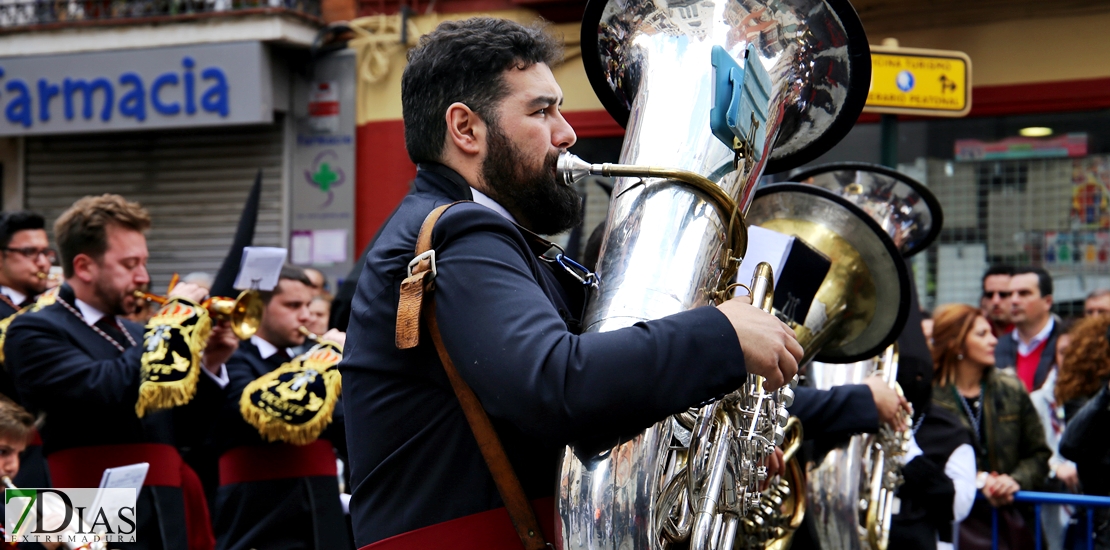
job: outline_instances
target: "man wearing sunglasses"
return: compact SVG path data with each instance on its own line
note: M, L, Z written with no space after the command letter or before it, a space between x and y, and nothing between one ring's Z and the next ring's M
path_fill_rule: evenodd
M48 272L55 259L55 252L49 248L49 242L45 228L45 219L40 215L27 211L19 211L6 214L0 222L0 319L10 316L21 308L31 304L36 296L46 290Z
M982 292L980 304L980 309L991 325L994 336L998 338L1013 331L1013 322L1011 318L1011 298L1010 281L1015 269L1009 266L992 266L984 275L982 279Z

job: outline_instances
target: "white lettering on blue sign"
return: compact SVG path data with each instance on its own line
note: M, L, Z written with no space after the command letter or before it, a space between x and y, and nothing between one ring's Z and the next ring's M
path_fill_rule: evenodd
M4 104L4 116L8 122L30 128L36 117L41 122L49 121L60 103L62 114L67 121L79 117L91 121L95 116L105 122L111 121L114 113L140 121L147 120L148 107L162 116L193 115L200 110L227 118L229 111L229 84L225 72L219 67L207 67L199 71L199 80L195 71L197 63L186 55L182 60L182 70L166 72L158 76L147 86L139 74L132 72L122 73L115 84L105 76L87 80L66 78L60 84L40 77L33 95L31 86L23 80L16 78L3 83L4 69L0 65L0 83L5 93L0 93L0 104ZM198 97L197 88L203 88Z

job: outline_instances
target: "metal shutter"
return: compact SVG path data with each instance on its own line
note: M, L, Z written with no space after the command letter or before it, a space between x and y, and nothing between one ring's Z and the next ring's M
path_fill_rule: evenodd
M263 188L254 244L258 246L281 246L283 137L281 122L271 125L215 129L26 137L25 162L27 208L45 215L49 225L75 201L84 196L115 192L142 204L150 211L153 223L148 235L149 265L153 292L163 293L173 273L204 271L214 275L228 251L245 200L258 168L263 168Z

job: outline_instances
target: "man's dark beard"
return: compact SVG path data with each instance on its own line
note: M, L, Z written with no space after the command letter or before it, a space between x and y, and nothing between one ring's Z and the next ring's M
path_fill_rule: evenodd
M516 216L520 224L535 232L544 235L558 234L579 224L582 219L581 199L575 189L559 183L555 174L558 152L549 154L540 170L530 172L525 166L525 157L496 124L490 124L488 138L489 151L481 166L482 176L492 198Z
M124 294L101 281L97 280L93 287L94 293L101 302L108 310L103 312L106 314L119 316L123 316L133 312L128 312L124 305L125 299Z

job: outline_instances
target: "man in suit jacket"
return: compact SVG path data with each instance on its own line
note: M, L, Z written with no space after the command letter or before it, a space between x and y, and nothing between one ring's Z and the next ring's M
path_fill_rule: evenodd
M490 417L525 493L532 499L553 496L560 453L570 441L615 441L618 436L637 432L674 413L740 387L749 371L769 378L768 388L777 388L794 375L802 351L790 329L742 298L607 332L581 334L584 285L558 266L538 259L531 233L556 234L576 224L581 202L574 189L556 182L556 157L575 142L575 134L558 110L563 95L549 68L561 52L543 30L501 20L480 18L442 24L411 51L402 84L406 147L419 168L413 189L377 236L359 280L341 367L353 484L352 515L357 546L394 547L448 547L464 536L471 547L498 547L485 537L520 545L507 518L494 530L475 532L467 528L504 506L426 329L415 349L398 349L395 342L399 294L423 221L435 207L462 200L476 201L451 207L439 220L431 237L436 254L435 311L446 351ZM443 537L415 542L432 525Z
M150 469L138 498L136 543L119 545L124 548L186 548L187 541L210 527L199 481L181 460L176 447L203 434L219 405L227 374L223 366L238 343L228 326L214 326L202 359L206 375L200 376L195 398L188 406L146 414L141 419L136 412L143 347L143 327L120 318L135 307L134 291L149 284L146 266L148 255L144 233L151 223L146 210L116 194L80 199L56 221L55 230L66 280L52 305L17 317L9 328L4 350L19 393L29 409L45 413L49 419L43 430L44 447L55 487L97 487L104 469L140 462L150 462ZM199 302L207 292L193 285L180 284L169 295Z
M1057 338L1060 333L1059 325L1051 311L1053 300L1053 280L1045 269L1034 267L1016 269L1010 280L1011 316L1014 326L1013 332L999 337L995 353L997 368L1012 368L1027 390L1031 392L1041 387L1054 363Z
M0 220L0 319L7 319L32 303L37 296L46 290L48 272L56 257L55 251L50 248L43 216L27 211L5 213ZM13 482L19 487L50 487L50 480L42 451L41 440L36 430L32 429L30 439L21 455L23 465ZM0 365L0 393L18 403L20 399L16 391L13 379L8 368Z
M340 550L352 546L339 496L335 447L345 452L342 406L336 405L331 424L317 440L305 445L265 441L257 429L246 422L241 411L240 397L249 383L281 366L292 358L289 349L305 343L305 336L297 330L310 319L309 305L314 295L312 282L299 267L285 266L275 289L261 295L266 305L257 333L248 341L243 342L227 364L230 383L221 416L214 426L214 444L220 457L220 483L215 504L214 525L220 550L324 548ZM334 330L322 335L324 339L342 344L344 334Z

